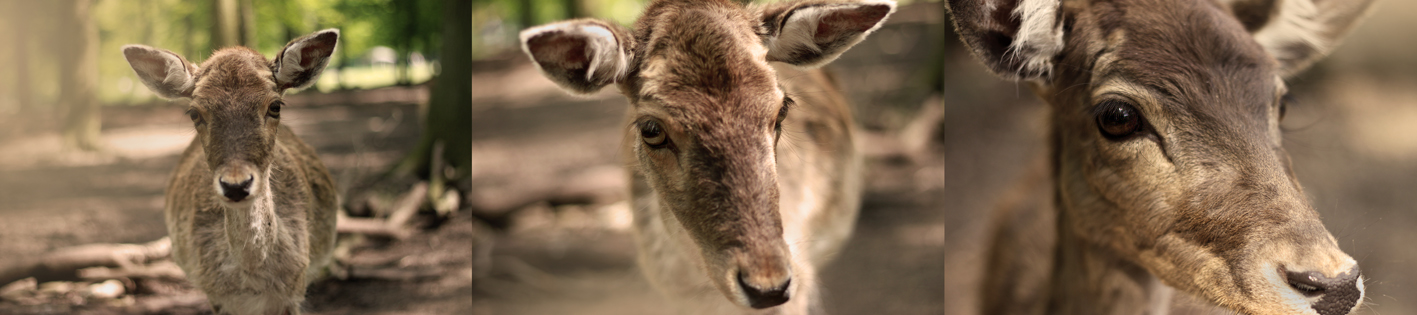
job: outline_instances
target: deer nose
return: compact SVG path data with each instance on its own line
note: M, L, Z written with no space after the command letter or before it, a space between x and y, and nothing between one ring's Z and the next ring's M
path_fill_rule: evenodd
M746 278L744 274L740 271L737 278L738 284L746 296L751 307L757 309L761 309L781 305L790 299L790 294L788 290L791 278L784 278L782 282L763 286L752 284Z
M1337 315L1348 314L1362 297L1362 291L1359 287L1361 275L1359 267L1355 265L1350 270L1335 277L1329 277L1320 272L1314 271L1286 271L1286 276L1290 286L1307 297L1323 296L1311 306L1319 315Z
M245 180L234 184L227 181L224 177L218 181L220 186L222 195L233 202L239 202L246 198L250 194L250 190L254 177L249 175Z

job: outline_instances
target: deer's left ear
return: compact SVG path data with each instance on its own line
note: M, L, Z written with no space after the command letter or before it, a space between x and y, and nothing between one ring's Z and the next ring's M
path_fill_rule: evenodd
M1296 74L1332 51L1372 6L1373 0L1222 0L1236 18L1252 33L1254 37L1280 64L1282 73L1286 77Z
M895 10L896 4L889 0L852 0L848 1L806 1L769 4L754 10L759 13L765 32L762 36L768 48L767 57L768 61L778 61L806 68L817 67L836 59L839 55L861 41L870 33L879 28L887 17Z
M287 44L276 57L273 64L274 73L278 89L283 90L291 88L304 88L313 84L326 66L338 43L339 29L325 29L294 40Z

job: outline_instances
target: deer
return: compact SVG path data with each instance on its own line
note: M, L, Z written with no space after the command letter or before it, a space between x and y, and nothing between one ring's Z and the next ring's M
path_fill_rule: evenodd
M1179 301L1194 301L1204 311L1249 314L1349 314L1362 306L1365 281L1356 260L1342 251L1300 186L1282 143L1280 125L1289 104L1286 81L1332 50L1369 9L1371 1L1293 0L1178 1L1159 0L950 0L947 4L958 34L976 59L996 75L1027 85L1050 109L1047 155L1037 184L1023 187L1036 202L1001 208L993 214L979 295L983 314L1166 314Z
M893 0L793 1L748 6L729 1L656 0L649 3L631 29L600 19L575 19L529 28L520 33L523 50L546 77L572 94L589 94L613 83L629 101L621 151L626 160L638 266L655 290L676 301L697 303L712 313L805 314L819 311L817 272L836 255L851 235L859 209L862 161L853 141L854 123L849 105L829 74L817 68L832 61L877 29L896 8Z
M190 100L187 113L197 131L170 178L165 197L165 220L172 245L172 257L195 287L205 293L213 311L218 314L299 314L308 284L323 276L335 245L338 196L331 176L313 148L280 122L284 91L312 86L335 51L340 31L328 28L290 41L271 61L249 47L220 48L198 67L172 51L137 45L123 46L122 52L142 83L161 98Z

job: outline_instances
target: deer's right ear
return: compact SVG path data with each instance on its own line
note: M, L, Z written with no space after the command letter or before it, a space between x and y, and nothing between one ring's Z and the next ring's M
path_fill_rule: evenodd
M623 80L629 71L632 54L633 37L623 28L610 23L592 19L580 19L544 25L522 31L520 35L523 49L542 71L544 75L565 89L578 94L593 93L606 85Z
M995 73L1008 79L1017 80L1049 79L1054 69L1054 62L1064 46L1064 30L1059 11L1060 0L948 0L946 9L952 14L956 29L962 39L971 49L973 54Z
M191 97L195 86L194 74L198 68L178 55L170 51L139 45L127 45L122 48L125 57L141 81L152 91L164 98L173 99L171 98Z

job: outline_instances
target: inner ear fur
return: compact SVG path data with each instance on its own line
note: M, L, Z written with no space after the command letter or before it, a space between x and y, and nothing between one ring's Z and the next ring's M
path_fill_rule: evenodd
M895 1L885 0L861 0L839 1L810 0L806 1L772 3L752 8L759 16L765 32L764 41L768 48L767 59L806 68L818 67L834 60L851 47L862 41L868 35L879 28L896 7Z
M974 56L981 61L994 73L1011 80L1046 80L1051 76L1055 66L1054 61L1062 50L1064 43L1064 28L1060 16L1060 2L1056 0L949 0L945 5L952 16L957 31Z
M578 19L539 26L522 31L520 35L523 50L534 62L544 75L564 89L577 94L594 93L606 85L624 80L630 69L633 59L633 49L635 42L627 29L618 25L598 19Z
M191 97L195 86L195 76L198 68L174 52L142 45L127 45L122 47L123 54L141 82L160 97L171 99L176 98Z
M1371 9L1373 0L1224 0L1219 2L1228 8L1233 16L1251 31L1256 41L1262 45L1268 53L1278 61L1285 77L1297 74L1331 52Z
M276 82L280 89L297 88L304 88L314 84L319 75L323 72L338 44L339 30L335 29L325 29L293 40L285 46L273 61L272 67L274 71Z

